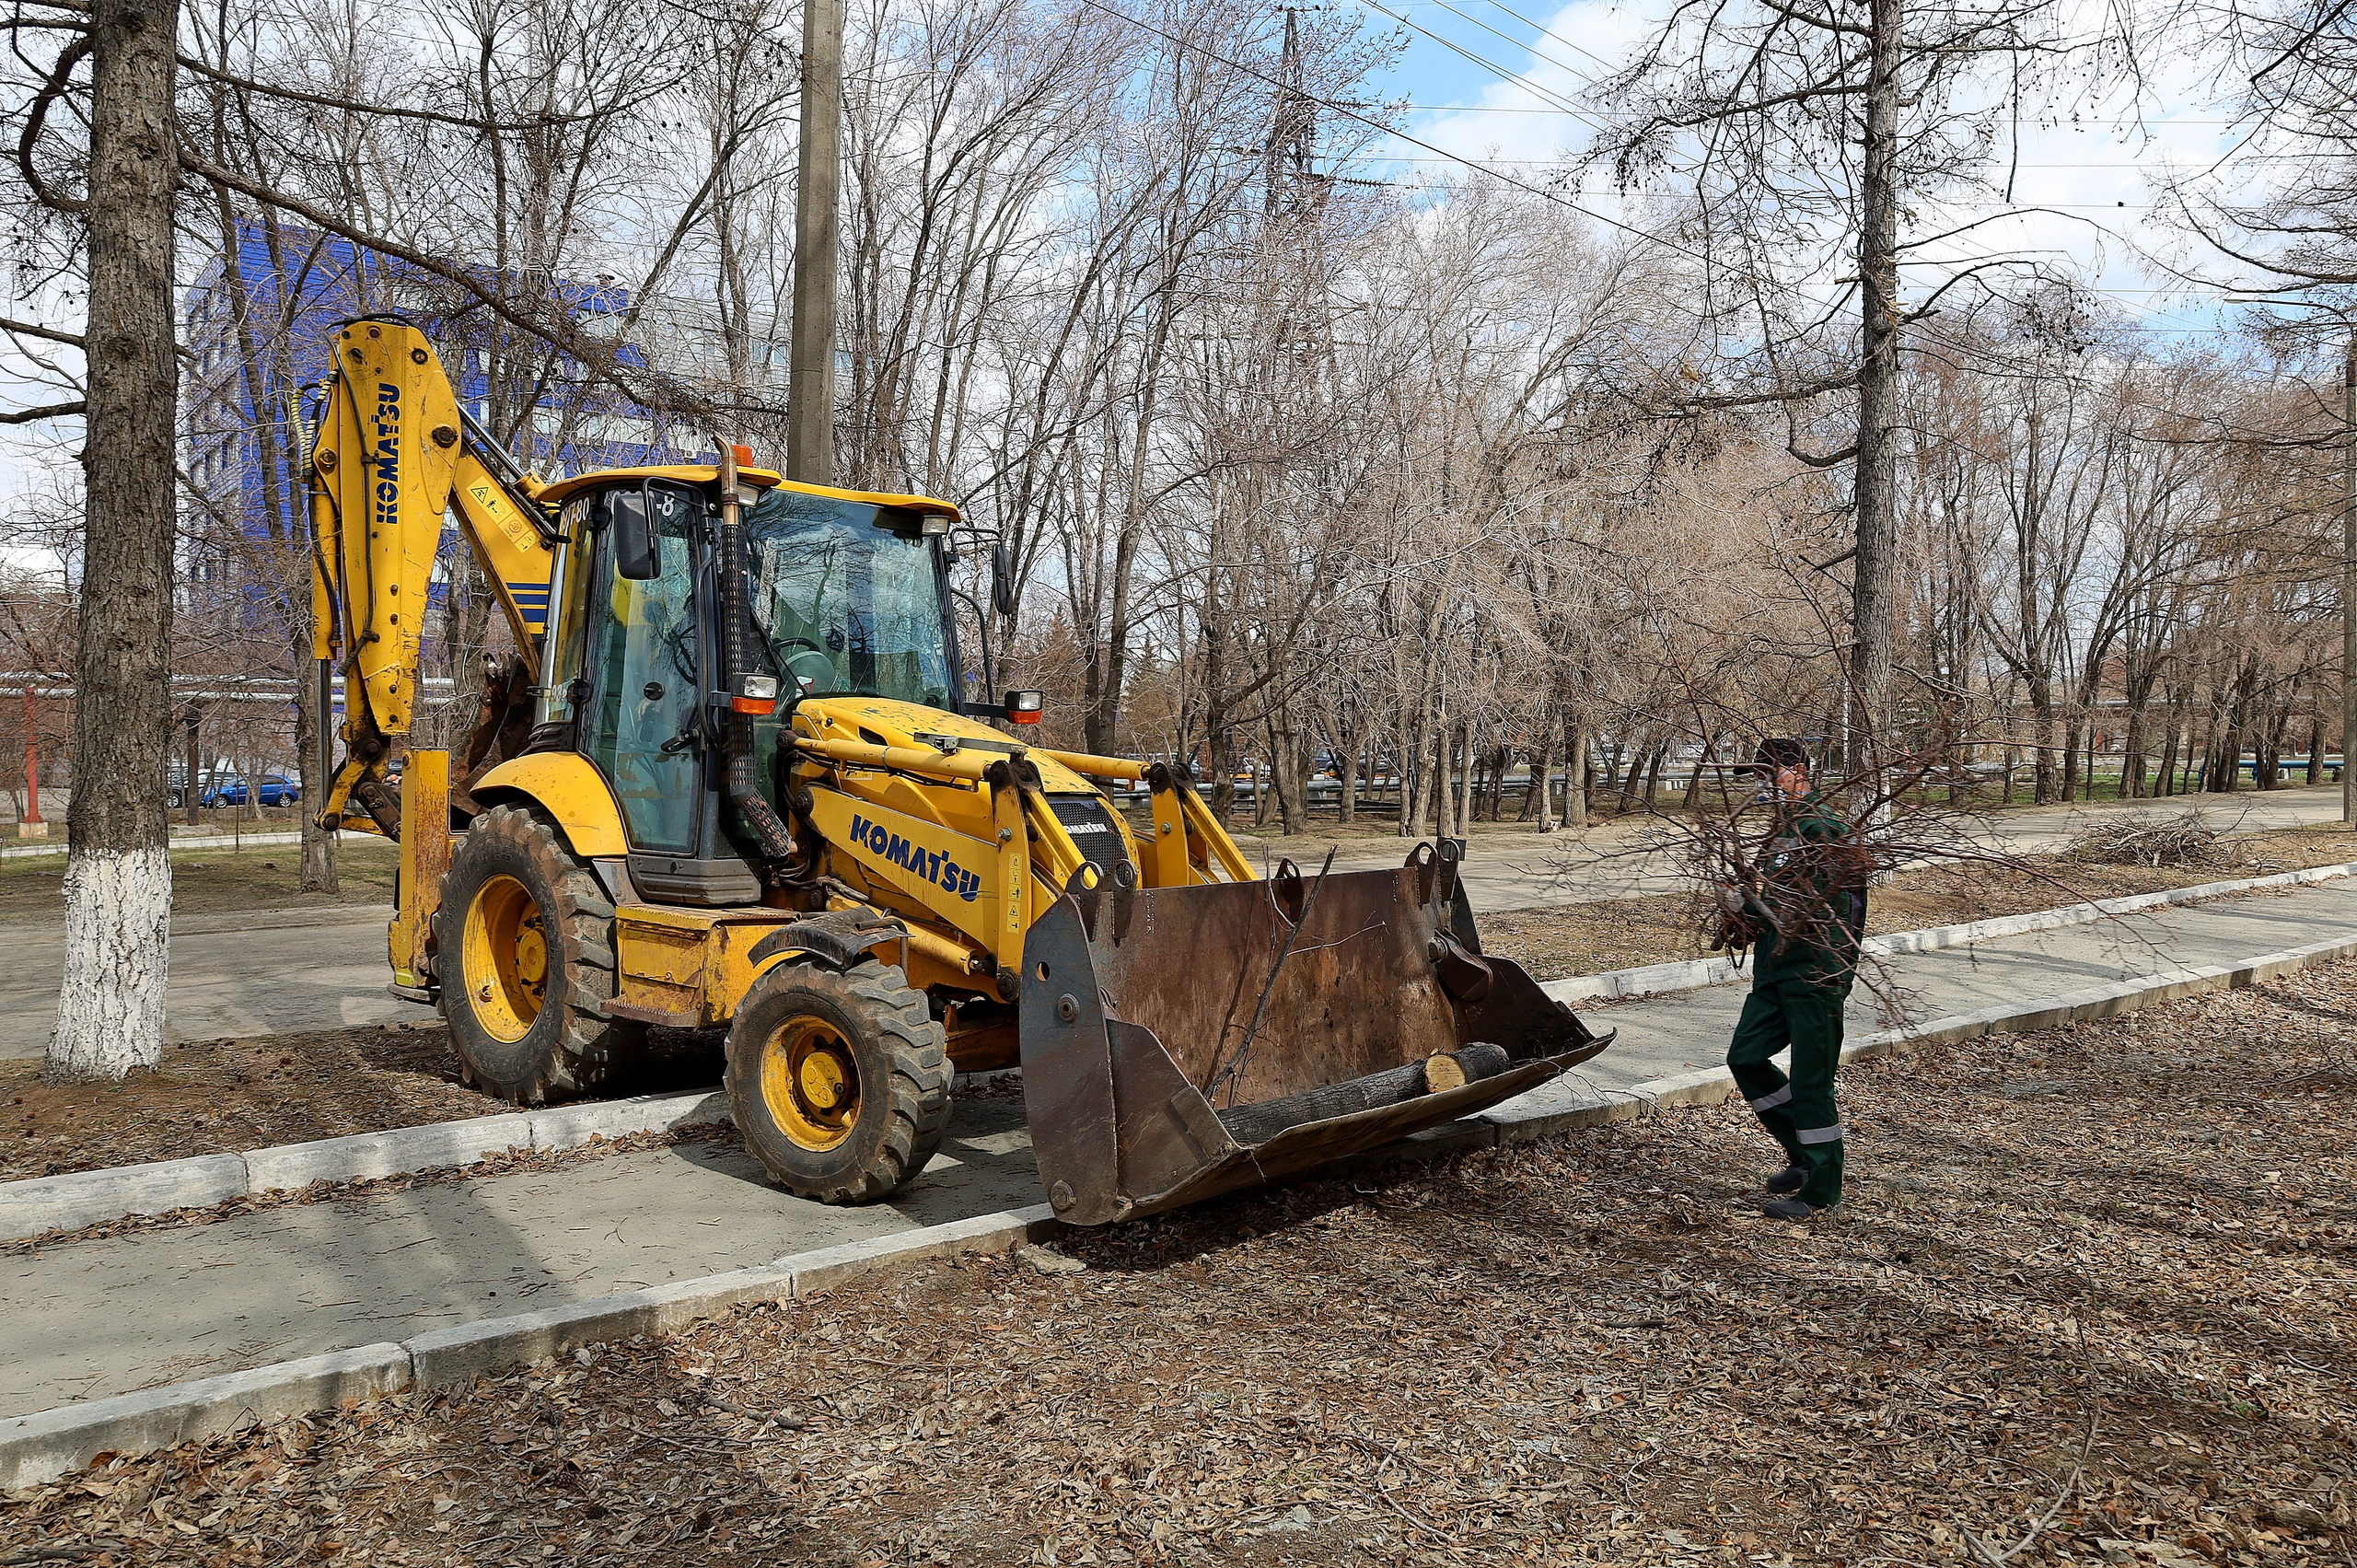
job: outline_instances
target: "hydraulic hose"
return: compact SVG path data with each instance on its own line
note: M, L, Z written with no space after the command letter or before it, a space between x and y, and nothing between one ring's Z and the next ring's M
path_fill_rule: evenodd
M749 664L747 578L736 450L727 441L720 441L719 587L723 682L730 698L737 696ZM736 711L733 702L726 714L724 736L726 792L760 841L763 861L774 863L789 859L795 849L792 834L759 785L753 756L753 716Z

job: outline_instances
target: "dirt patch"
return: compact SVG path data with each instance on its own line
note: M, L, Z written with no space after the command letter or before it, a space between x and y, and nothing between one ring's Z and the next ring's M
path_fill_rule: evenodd
M2334 822L2220 839L2218 864L2201 868L2126 866L2087 862L2064 854L2023 857L2016 867L1956 863L1899 873L1870 896L1868 930L1881 934L2049 910L2072 902L2162 891L2203 881L2230 880L2357 860L2357 832ZM1543 980L1708 956L1705 908L1695 895L1669 895L1485 913L1478 921L1485 948L1513 958Z
M398 851L393 846L347 836L338 850L339 892L331 895L305 893L300 889L301 845L296 844L252 845L238 851L226 835L219 843L172 849L174 911L180 914L391 903ZM62 854L0 860L0 920L64 920L63 879L67 857Z
M2357 1459L2357 1263L2355 963L2094 1024L1940 1049L1846 1074L1853 1183L1845 1209L1805 1228L1758 1218L1756 1184L1772 1152L1739 1106L1678 1111L1529 1148L1364 1172L1069 1238L1045 1256L942 1264L439 1393L406 1396L99 1469L0 1503L0 1539L99 1565L208 1562L844 1564L1530 1562L1950 1564L1980 1561L1968 1539L2017 1563L2282 1563L2348 1560Z
M444 1027L437 1021L167 1046L159 1069L134 1072L122 1081L64 1085L43 1083L39 1062L0 1063L0 1178L14 1179L311 1140L513 1110L514 1107L461 1086Z
M429 1021L168 1046L159 1069L134 1072L122 1081L64 1085L43 1083L39 1062L0 1063L0 1179L14 1179L212 1153L242 1150L513 1111L516 1106L465 1086L442 1022ZM714 1083L719 1075L718 1057L709 1040L663 1030L650 1057L612 1090L616 1095L668 1092Z

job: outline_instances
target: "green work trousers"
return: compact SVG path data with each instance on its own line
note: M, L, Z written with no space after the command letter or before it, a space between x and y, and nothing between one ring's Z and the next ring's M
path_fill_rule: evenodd
M1814 1207L1826 1208L1840 1201L1844 1139L1835 1096L1835 1076L1840 1055L1847 986L1835 987L1800 980L1758 977L1743 1009L1728 1050L1727 1064L1736 1086L1762 1124L1783 1149L1791 1164L1807 1171L1805 1182L1795 1195ZM1774 1065L1771 1057L1790 1046L1790 1076Z

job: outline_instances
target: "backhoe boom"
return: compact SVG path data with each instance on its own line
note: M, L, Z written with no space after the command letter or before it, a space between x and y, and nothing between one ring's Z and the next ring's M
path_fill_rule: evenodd
M314 445L309 503L314 539L314 656L345 677L344 758L321 797L322 823L399 837L401 807L388 778L392 739L407 737L414 718L433 575L447 517L455 511L460 532L490 583L520 650L536 649L547 615L554 532L537 500L540 482L523 472L467 415L430 343L404 322L364 319L345 324L335 340L337 365Z

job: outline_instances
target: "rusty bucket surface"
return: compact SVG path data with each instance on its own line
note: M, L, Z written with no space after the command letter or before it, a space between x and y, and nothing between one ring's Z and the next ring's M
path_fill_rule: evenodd
M1034 924L1027 939L1020 1035L1027 1107L1040 1178L1059 1217L1087 1225L1158 1211L1342 1158L1504 1101L1595 1055L1608 1045L1511 961L1482 955L1449 849L1422 846L1401 869L1301 877L1288 866L1270 880L1173 889L1074 888ZM1457 1077L1422 1065L1442 1054L1467 1064L1461 1087L1427 1088Z

